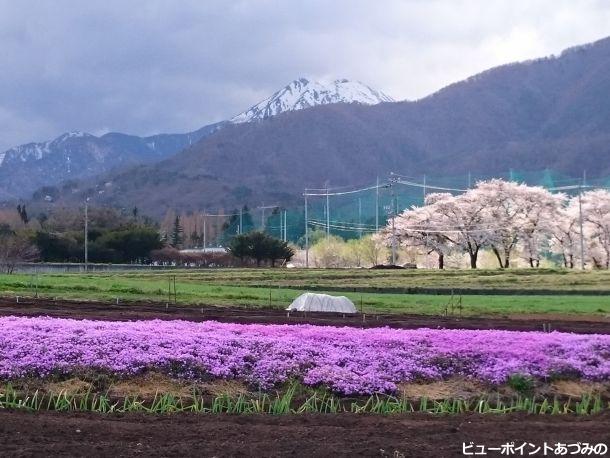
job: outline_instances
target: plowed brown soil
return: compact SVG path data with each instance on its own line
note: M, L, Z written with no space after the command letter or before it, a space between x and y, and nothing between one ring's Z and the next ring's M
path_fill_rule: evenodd
M161 319L173 320L178 319L194 321L214 320L226 322L280 324L295 324L306 323L324 325L366 327L388 326L409 329L425 327L456 329L496 329L534 331L543 331L543 325L549 326L553 330L580 333L599 333L610 334L610 318L562 315L543 315L492 317L473 317L389 314L381 314L362 316L358 314L354 316L323 313L292 313L289 317L284 310L272 309L239 307L203 307L170 304L166 309L166 304L142 303L132 303L119 305L99 302L65 301L54 301L46 299L30 299L16 303L15 298L0 298L0 316L16 315L21 316L46 316L81 319L116 320Z
M498 447L503 443L514 441L518 445L527 442L537 445L573 442L610 443L610 415L606 414L591 417L507 415L473 415L437 416L416 414L393 416L340 414L336 415L246 416L181 414L164 416L142 415L111 416L54 412L35 413L0 411L0 455L5 456L56 456L119 457L124 456L169 457L248 456L265 457L284 456L321 457L354 456L423 457L447 457L462 456L462 443L472 442L490 447ZM489 452L488 456L500 456L498 452Z

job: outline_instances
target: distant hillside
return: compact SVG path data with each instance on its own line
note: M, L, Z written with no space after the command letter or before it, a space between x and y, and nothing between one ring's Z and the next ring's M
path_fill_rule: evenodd
M390 97L361 83L342 79L328 84L299 78L256 105L229 120L205 126L196 131L184 134L162 134L146 137L112 133L97 137L87 133L77 132L66 133L51 141L20 145L0 154L0 200L28 197L35 190L42 187L52 187L67 180L69 188L72 181L86 179L113 170L120 170L130 166L153 163L169 157L229 124L260 121L285 112L304 109L319 105L337 103L354 103L370 105L392 100Z
M27 196L40 187L56 185L67 180L76 180L89 177L115 169L132 165L150 163L163 159L195 143L220 128L223 123L216 123L187 134L163 134L146 137L141 137L119 133L109 133L99 137L84 132L71 132L63 134L54 140L38 143L31 143L12 148L0 154L0 199L8 199Z
M447 87L430 96L415 102L384 103L372 106L356 104L334 104L281 114L261 122L227 126L180 153L156 164L107 175L97 180L94 191L100 201L121 206L137 205L147 212L159 216L166 208L189 209L214 208L268 202L289 204L300 202L303 187L323 185L327 180L334 185L371 182L377 174L382 176L392 171L414 174L448 175L504 172L510 168L525 169L550 168L579 176L585 168L590 175L610 173L610 38L592 44L568 50L559 56L498 67ZM85 185L68 193L73 198L85 192Z

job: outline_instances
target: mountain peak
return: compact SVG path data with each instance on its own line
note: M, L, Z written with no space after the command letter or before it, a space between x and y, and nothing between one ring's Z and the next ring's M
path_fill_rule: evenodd
M383 102L390 102L395 101L390 97L358 81L351 81L347 79L340 79L330 82L311 81L306 78L302 77L293 81L271 96L231 119L232 123L240 123L261 120L277 115L283 112L303 109L315 106L336 103L357 103L371 105Z

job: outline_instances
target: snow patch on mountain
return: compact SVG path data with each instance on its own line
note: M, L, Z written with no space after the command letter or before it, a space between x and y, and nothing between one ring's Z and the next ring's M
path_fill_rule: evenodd
M72 132L68 132L61 135L53 140L42 142L23 144L10 149L0 154L0 165L2 165L5 160L18 160L22 162L26 162L29 160L39 160L51 153L67 141L72 139L91 138L97 138L90 134L78 131L74 131Z
M241 123L261 120L288 111L298 110L320 105L339 103L357 103L369 105L394 101L391 97L360 82L342 79L327 83L309 80L305 78L298 78L271 96L231 119L232 123Z
M330 82L311 81L305 78L295 80L263 101L231 119L228 123L241 123L261 120L288 111L298 110L320 105L339 103L356 103L369 105L394 101L391 97L360 82L341 79ZM109 134L99 137L80 131L70 131L50 141L24 144L0 153L0 167L6 168L16 163L28 163L48 158L67 164L67 155L72 154L82 155L87 151L92 154L97 162L102 163L113 155L99 149L99 140L113 140L107 136L113 136L114 141L108 148L117 148L116 142L122 142L121 138L114 138L124 134ZM205 127L197 131L186 134L167 135L163 134L147 137L135 137L118 146L119 149L125 148L128 152L137 142L126 142L137 138L147 150L157 155L164 155L166 150L171 150L174 143L176 151L196 142L204 136L210 135L226 125L226 121ZM113 160L120 162L122 151Z

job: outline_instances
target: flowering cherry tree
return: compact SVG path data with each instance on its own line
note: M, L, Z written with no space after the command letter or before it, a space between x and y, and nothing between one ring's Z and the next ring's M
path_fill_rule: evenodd
M582 196L582 212L584 224L583 230L587 253L586 254L595 268L610 268L610 193L606 190L593 190L584 193Z
M436 211L436 207L432 204L438 199L443 199L447 195L433 194L427 197L425 206L421 207L414 207L404 212L396 218L395 225L395 230L400 244L407 247L414 247L423 249L428 254L435 253L438 258L438 268L443 270L445 255L449 253L451 248L452 243L448 235L443 229L446 224L444 215ZM391 233L387 234L391 237Z
M500 268L509 268L511 255L518 243L523 218L522 201L527 191L522 188L526 187L519 184L498 179L479 183L475 189L470 192L478 199L482 201L485 209L483 213L490 229L488 241L490 247L498 261Z
M576 260L579 255L579 242L580 236L578 198L569 199L565 196L562 196L564 200L563 204L558 211L556 217L550 224L550 231L551 235L550 242L550 250L554 253L562 257L564 267L569 268L574 268Z
M563 194L553 194L541 187L530 187L522 185L518 199L520 210L517 220L519 228L519 243L522 249L523 255L529 263L530 267L539 267L543 249L548 249L553 232L554 222L560 218L565 199Z
M532 267L538 267L544 250L550 248L563 254L566 265L573 265L574 222L569 219L573 217L573 202L568 203L564 194L555 195L541 187L534 187L498 179L478 183L476 187L458 195L443 193L429 194L421 207L414 206L396 217L394 233L402 245L420 247L431 253L437 253L439 269L444 267L444 257L454 251L468 254L471 268L477 268L478 258L481 249L490 249L496 257L501 268L509 268L515 251L519 250ZM610 249L608 233L603 231L603 205L598 208L593 205L594 200L592 195L587 202L591 221L587 223L591 242L596 244L591 247L591 252L601 253L596 257L602 263L610 259L603 247ZM383 232L386 242L391 243L392 233L389 225ZM595 202L601 202L598 195Z

